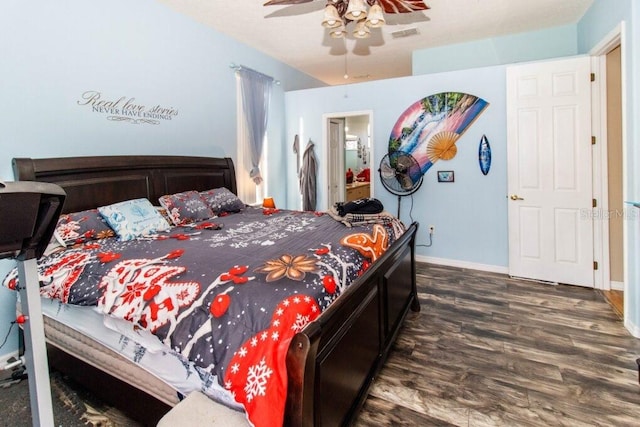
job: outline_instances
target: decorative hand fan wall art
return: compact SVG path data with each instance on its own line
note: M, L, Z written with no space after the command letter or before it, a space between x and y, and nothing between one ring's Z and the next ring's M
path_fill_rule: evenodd
M382 27L386 23L383 12L389 14L410 13L430 9L422 0L327 0L321 25L329 29L330 37L341 38L347 34L346 27L351 21L356 23L353 35L357 38L365 38L370 36L370 28ZM264 6L294 5L312 2L316 0L268 0Z
M401 151L413 156L419 164L423 175L437 160L451 160L457 153L456 142L459 138L488 105L486 101L473 95L457 92L443 92L426 97L412 104L398 119L391 132L388 149L389 153Z

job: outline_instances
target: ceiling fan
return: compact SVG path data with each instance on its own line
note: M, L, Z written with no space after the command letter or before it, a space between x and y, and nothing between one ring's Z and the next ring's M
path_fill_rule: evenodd
M352 35L357 38L367 38L370 34L370 28L382 27L385 23L384 14L410 13L430 9L422 0L327 0L322 25L328 29L332 38L341 38L347 34L346 27L350 22L357 22ZM264 6L293 5L307 3L315 0L268 0Z
M429 7L425 4L423 0L365 0L371 6L377 2L383 7L385 13L407 13L416 11L429 9ZM270 0L264 4L265 6L276 5L290 5L307 3L315 0ZM344 4L345 9L349 2L349 0L327 0L327 3L336 5L340 3Z

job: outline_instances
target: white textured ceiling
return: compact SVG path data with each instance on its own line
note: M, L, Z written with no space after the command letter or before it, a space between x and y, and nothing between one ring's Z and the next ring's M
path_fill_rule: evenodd
M372 30L372 36L367 39L331 39L320 24L326 0L315 0L308 3L286 6L263 6L264 0L158 0L172 9L255 48L330 85L411 75L411 55L414 50L470 41L576 23L591 5L594 0L425 0L431 9L407 14L385 15L387 23L384 27ZM404 38L393 38L390 33L408 28L416 27L419 34ZM350 78L344 80L345 65Z

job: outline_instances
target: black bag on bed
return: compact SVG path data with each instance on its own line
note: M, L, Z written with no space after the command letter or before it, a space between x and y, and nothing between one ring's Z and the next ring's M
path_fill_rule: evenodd
M381 213L384 209L383 205L378 199L372 198L364 198L345 203L341 202L336 203L336 209L341 217L347 214L376 214Z

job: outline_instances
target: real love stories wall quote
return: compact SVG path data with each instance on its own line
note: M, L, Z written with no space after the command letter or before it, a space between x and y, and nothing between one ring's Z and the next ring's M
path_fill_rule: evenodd
M83 106L90 107L93 113L105 114L108 120L120 122L126 122L134 124L149 124L158 125L163 121L169 121L178 115L178 109L157 104L149 107L136 101L134 97L105 98L100 91L85 91L77 102L78 105Z

